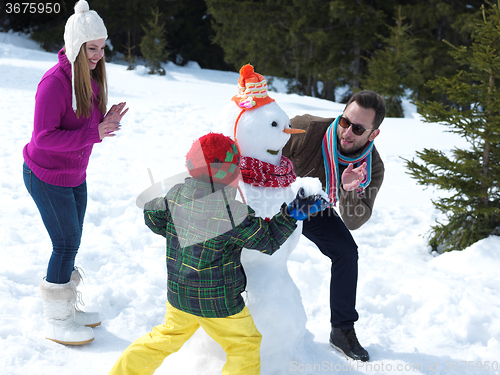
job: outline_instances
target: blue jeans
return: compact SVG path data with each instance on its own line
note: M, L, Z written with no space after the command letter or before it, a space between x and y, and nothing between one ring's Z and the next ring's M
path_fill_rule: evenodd
M332 260L331 273L330 296L331 322L332 326L348 330L354 328L354 322L358 320L358 314L355 308L358 271L358 255L357 246L349 230L333 208L328 208L320 213L312 216L303 222L303 234L316 245L323 254Z
M51 283L62 284L69 282L74 267L75 259L81 241L83 224L87 202L87 192L86 181L76 187L64 187L52 185L41 181L24 162L23 169L23 174L25 186L35 202L41 215L42 220L51 239L53 247L47 270L46 280Z

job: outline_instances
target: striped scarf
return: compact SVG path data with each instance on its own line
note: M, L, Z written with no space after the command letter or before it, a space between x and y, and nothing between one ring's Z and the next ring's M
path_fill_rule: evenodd
M274 187L287 187L296 180L296 175L293 169L293 165L290 159L282 155L279 167L275 165L250 157L241 157L239 166L244 182L253 186Z
M365 161L367 165L367 173L358 190L359 193L363 191L371 182L371 171L372 157L373 141L368 142L363 151L359 157L355 158L344 157L337 149L337 128L340 115L328 128L323 139L322 148L326 174L327 192L329 196L331 205L335 206L338 199L338 193L340 185L339 164L348 166L352 162L355 168L359 166Z

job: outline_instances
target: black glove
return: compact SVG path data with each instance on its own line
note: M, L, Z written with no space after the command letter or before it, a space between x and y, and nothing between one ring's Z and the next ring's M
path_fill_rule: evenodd
M298 192L296 198L287 206L289 215L297 220L305 220L310 215L323 210L327 208L329 204L322 196L318 195L312 195L305 198L305 192L302 187Z

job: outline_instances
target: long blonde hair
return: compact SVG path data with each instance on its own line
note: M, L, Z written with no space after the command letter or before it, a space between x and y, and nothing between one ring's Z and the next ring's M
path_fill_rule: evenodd
M86 53L86 43L83 43L77 56L74 63L74 82L77 107L76 115L79 119L83 114L87 119L90 115L90 111L93 105L93 93L92 89L91 78L99 85L98 103L98 107L103 116L106 112L106 109L108 97L108 92L104 57L99 60L96 66L93 70L89 69L87 56Z

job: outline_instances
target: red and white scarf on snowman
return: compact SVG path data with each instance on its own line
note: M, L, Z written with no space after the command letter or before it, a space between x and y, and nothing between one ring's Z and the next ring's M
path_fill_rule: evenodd
M281 187L287 187L296 180L296 175L293 169L293 165L290 159L284 156L281 156L280 166L278 166L250 157L241 157L239 166L244 182L251 185L256 186L280 188Z

